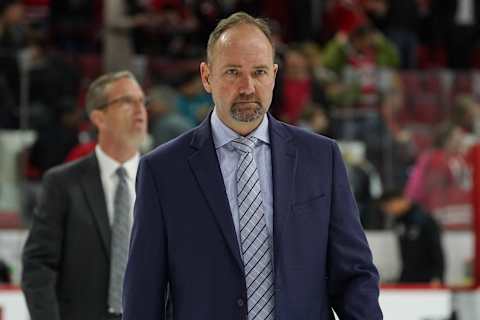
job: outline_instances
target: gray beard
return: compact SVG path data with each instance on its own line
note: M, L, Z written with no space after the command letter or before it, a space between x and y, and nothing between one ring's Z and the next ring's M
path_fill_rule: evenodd
M248 108L249 109L239 107L239 105L235 104L233 104L230 110L230 111L232 118L240 122L246 122L246 123L255 121L264 116L265 112L265 110L261 105L257 103L255 108L254 109Z

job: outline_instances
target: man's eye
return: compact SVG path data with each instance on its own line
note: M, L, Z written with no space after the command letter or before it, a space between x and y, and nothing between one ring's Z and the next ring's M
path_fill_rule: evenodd
M259 76L264 75L268 74L267 73L267 71L263 69L258 69L260 70L255 70L255 75Z
M137 101L132 97L127 97L129 96L122 98L121 101L122 104L126 104L130 105L135 103Z
M238 71L234 69L228 69L226 72L227 75L237 75L238 73Z

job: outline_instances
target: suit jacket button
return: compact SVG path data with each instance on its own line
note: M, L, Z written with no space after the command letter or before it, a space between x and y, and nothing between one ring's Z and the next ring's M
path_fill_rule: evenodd
M242 299L238 299L237 302L238 307L243 307L244 305L244 301Z

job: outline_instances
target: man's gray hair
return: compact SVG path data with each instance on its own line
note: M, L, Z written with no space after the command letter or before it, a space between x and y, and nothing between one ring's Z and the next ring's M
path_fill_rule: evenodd
M138 83L134 75L129 71L117 71L119 72L108 73L101 76L92 82L89 87L86 96L86 110L88 114L97 109L101 109L108 105L109 101L108 100L107 91L110 84L124 78L128 78Z
M207 46L207 62L210 63L212 62L213 53L213 49L216 43L222 34L228 30L238 25L245 24L252 25L256 27L266 36L272 47L273 51L275 51L274 44L272 38L272 32L267 20L260 18L255 18L248 14L244 12L237 12L224 19L220 20L220 21L215 28L210 34Z

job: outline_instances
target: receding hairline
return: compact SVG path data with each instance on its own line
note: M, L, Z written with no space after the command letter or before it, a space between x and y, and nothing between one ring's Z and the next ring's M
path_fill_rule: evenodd
M139 84L132 72L124 70L105 74L99 77L92 82L89 87L86 96L86 110L88 114L97 109L103 104L108 103L107 98L107 92L112 84L120 80L125 79L129 79L139 85Z
M213 55L213 51L221 37L228 31L237 27L244 25L251 26L255 28L261 32L266 38L270 45L272 49L272 59L275 55L275 49L274 44L272 38L272 32L267 20L262 18L257 18L253 17L246 13L242 12L237 12L224 19L220 20L220 21L215 28L211 33L208 40L207 47L207 62L211 64Z

